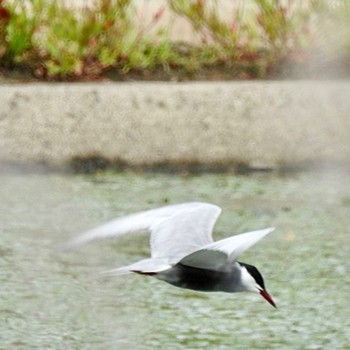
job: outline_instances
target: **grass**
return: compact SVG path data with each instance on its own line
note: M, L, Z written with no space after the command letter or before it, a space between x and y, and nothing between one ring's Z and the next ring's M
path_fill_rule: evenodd
M232 78L238 77L259 78L265 77L286 61L299 62L308 59L305 53L316 40L311 23L316 11L326 13L327 2L309 0L295 7L296 1L268 0L254 0L254 10L247 11L246 1L240 1L236 10L228 20L221 17L219 2L198 0L170 0L161 3L151 19L141 27L136 25L137 12L136 1L128 0L93 0L91 5L72 9L65 0L0 0L0 65L3 71L23 68L35 77L48 80L71 79L97 79L107 74L121 76L137 72L140 74L157 72L161 75L175 75L181 72L185 76L195 76L199 72L212 69L229 71ZM160 20L164 14L166 5L175 16L185 18L200 39L199 43L190 45L171 41L169 35L170 25L160 25ZM331 12L338 18L350 14L348 6L345 0L342 3L346 12L339 10Z

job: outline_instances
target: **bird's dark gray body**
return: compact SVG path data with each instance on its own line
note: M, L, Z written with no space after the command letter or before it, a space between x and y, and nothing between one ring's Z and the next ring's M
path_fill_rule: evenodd
M170 269L157 274L154 276L157 278L180 288L190 289L198 291L211 292L237 292L241 291L240 277L241 273L240 265L236 263L232 264L226 271L216 271L188 266L178 263Z

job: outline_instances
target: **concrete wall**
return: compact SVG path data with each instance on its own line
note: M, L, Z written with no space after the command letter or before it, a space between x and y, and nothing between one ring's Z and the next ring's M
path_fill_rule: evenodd
M304 165L310 163L350 163L350 82L298 81L293 82L263 81L249 82L187 83L120 83L0 85L0 163L11 162L28 164L42 162L53 164L65 164L75 157L101 156L111 160L123 160L132 165L157 163L167 161L197 161L204 164L242 162L254 167L288 165Z

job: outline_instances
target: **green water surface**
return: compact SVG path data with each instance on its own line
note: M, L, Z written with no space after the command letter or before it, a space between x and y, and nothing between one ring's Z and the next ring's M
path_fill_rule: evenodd
M350 349L350 173L312 172L284 175L264 173L241 176L226 174L206 174L195 176L184 176L157 174L105 173L94 175L77 175L17 171L0 173L0 349L267 349ZM144 209L193 200L212 202L221 206L224 210L215 228L214 238L218 239L237 233L274 226L277 230L241 256L240 260L257 266L265 278L266 287L276 300L279 309L274 309L259 295L244 293L235 294L194 292L176 288L153 278L136 275L102 278L98 272L133 262L149 255L148 234L138 234L92 244L62 255L55 254L55 247L73 235L118 216Z

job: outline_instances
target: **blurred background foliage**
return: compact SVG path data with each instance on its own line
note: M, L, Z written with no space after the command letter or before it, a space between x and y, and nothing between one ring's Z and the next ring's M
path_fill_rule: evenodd
M350 66L350 2L346 0L331 1L321 0L264 0L236 1L233 11L223 16L220 0L175 0L159 1L151 16L142 17L143 8L139 2L131 0L93 0L72 6L72 1L56 0L0 0L0 66L4 76L14 71L23 72L34 78L50 80L65 79L98 79L102 77L121 79L130 76L159 79L183 79L210 78L215 79L262 78L306 75L310 72L343 68ZM175 18L183 18L197 39L191 42L171 39L172 20L163 20L169 12Z

